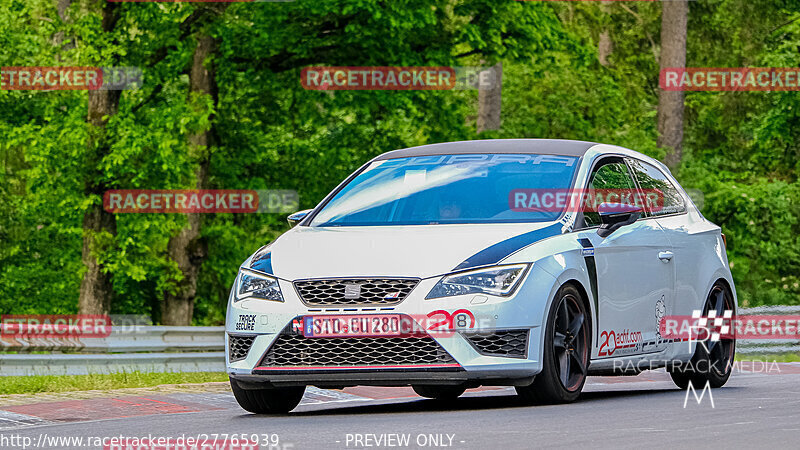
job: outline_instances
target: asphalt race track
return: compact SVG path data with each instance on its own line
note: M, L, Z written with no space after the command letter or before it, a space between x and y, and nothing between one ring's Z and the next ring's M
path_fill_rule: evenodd
M731 448L765 448L764 446L796 447L800 425L800 364L785 363L735 372L727 387L713 391L714 408L707 393L699 404L691 393L685 408L686 391L676 389L665 372L651 372L635 377L591 377L580 400L573 405L527 406L519 404L511 388L498 388L469 391L454 403L445 405L417 397L408 388L352 388L341 392L310 388L300 406L288 416L261 416L248 414L239 409L230 393L183 393L143 396L124 396L0 407L0 448L21 448L21 439L30 438L29 448L48 448L42 443L57 436L170 437L222 434L272 434L280 449L378 448L442 447L471 449L576 448L640 448L648 446ZM99 448L95 447L60 445L64 448ZM407 434L408 443L397 441Z

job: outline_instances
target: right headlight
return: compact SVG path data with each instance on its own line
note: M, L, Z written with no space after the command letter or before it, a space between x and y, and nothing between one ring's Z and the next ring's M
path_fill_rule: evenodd
M455 273L444 276L434 287L426 297L426 299L432 299L466 294L481 293L498 296L510 296L520 283L529 264L512 264L482 268L470 271Z
M277 280L278 279L263 273L247 269L241 269L237 277L236 292L234 302L249 298L277 301L284 302L282 294Z

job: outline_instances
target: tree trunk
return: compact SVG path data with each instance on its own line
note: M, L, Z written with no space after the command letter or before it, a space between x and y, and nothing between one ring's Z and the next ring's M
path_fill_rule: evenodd
M606 1L602 1L601 7L603 26L598 39L598 59L601 65L608 67L610 63L608 59L613 51L613 42L608 22L610 20L611 10L610 2Z
M490 130L499 130L501 125L502 76L502 62L499 62L493 66L494 78L494 84L488 89L479 89L478 111L477 126L477 133Z
M87 270L81 282L79 298L79 313L84 314L106 314L110 313L113 291L111 281L111 274L104 272L104 265L101 261L103 255L113 243L116 232L116 224L115 215L106 212L100 203L94 203L84 213L83 232L82 261ZM106 132L107 118L116 114L119 105L120 91L100 90L88 92L88 104L87 125L89 132L84 174L84 191L86 195L100 199L107 188L105 184L99 181L103 179L100 163L110 150L111 146ZM102 16L102 28L104 32L112 32L116 23L116 3L96 2L95 4Z
M71 23L68 13L68 10L71 5L71 0L57 0L57 12L60 19L63 23ZM58 46L62 45L64 39L65 33L62 31L58 31L53 38L54 45Z
M71 6L72 0L56 0L56 6L58 15L62 22L69 22L69 17L67 13L70 6Z
M666 150L665 165L674 170L681 165L682 156L684 101L684 93L680 91L671 91L661 90L659 94L658 117L658 135L657 146ZM686 64L686 51L688 4L685 0L662 1L661 53L660 58L660 68L683 68Z
M611 54L613 50L613 43L611 39L610 31L607 28L600 33L598 43L598 59L601 65L606 66L606 67L610 65L608 59Z
M168 252L171 259L176 262L183 276L178 283L175 291L166 293L163 306L162 321L164 325L191 325L198 278L200 268L207 255L207 245L200 235L203 218L201 213L188 213L187 218L187 226L169 240ZM198 33L190 75L190 98L194 94L210 95L216 106L218 98L214 67L208 63L216 48L216 44L213 38L203 33ZM210 148L214 143L213 125L214 121L212 116L210 130L192 134L188 138L190 151L196 155L199 165L195 175L197 189L203 189L207 185Z

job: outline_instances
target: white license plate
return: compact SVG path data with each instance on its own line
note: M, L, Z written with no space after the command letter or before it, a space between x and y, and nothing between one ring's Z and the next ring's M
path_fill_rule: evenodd
M316 338L333 337L388 337L406 335L412 329L413 323L410 317L398 314L371 314L367 315L322 315L304 316L303 336Z

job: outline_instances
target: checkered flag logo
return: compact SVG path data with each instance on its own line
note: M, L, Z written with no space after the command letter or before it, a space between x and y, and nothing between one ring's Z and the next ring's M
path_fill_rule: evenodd
M730 332L730 321L733 311L731 310L725 310L722 317L717 317L717 313L716 310L709 311L708 316L703 316L701 310L693 310L692 314L692 318L697 320L697 326L710 331L711 332L710 341L719 341L722 334L727 336ZM709 330L709 321L712 321L712 330Z

